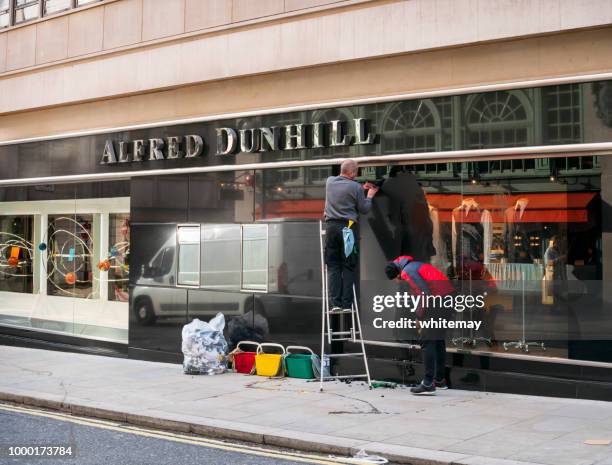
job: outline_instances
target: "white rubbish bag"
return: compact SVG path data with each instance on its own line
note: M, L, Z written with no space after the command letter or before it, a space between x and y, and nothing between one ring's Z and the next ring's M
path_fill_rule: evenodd
M182 330L182 351L184 356L183 367L185 374L204 374L211 375L224 373L227 369L227 359L228 345L223 335L223 331L225 324L224 315L220 312L209 322L204 322L198 319L194 319L191 323L185 325Z

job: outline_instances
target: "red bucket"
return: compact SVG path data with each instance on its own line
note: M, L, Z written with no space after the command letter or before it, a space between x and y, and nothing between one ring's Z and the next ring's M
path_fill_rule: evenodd
M240 348L241 345L253 345L257 347L260 345L256 342L248 341L242 341L237 344L236 348L237 352L234 355L234 368L238 373L249 374L253 371L255 360L256 352L242 351Z

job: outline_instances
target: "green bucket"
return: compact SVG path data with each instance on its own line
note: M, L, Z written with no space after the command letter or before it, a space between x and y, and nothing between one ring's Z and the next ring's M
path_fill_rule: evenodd
M311 349L301 346L289 346L287 349L287 355L285 356L285 360L287 375L292 378L308 379L312 379L315 377L313 372L311 355L314 354ZM290 353L291 349L296 350L300 350L310 352L307 354Z

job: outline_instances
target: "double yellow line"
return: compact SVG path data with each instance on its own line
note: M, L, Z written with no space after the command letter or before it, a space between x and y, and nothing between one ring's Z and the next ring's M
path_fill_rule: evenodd
M185 444L194 445L227 451L258 456L312 464L332 465L343 464L364 464L365 462L351 458L329 457L285 451L276 451L260 447L209 439L183 434L162 431L103 420L75 416L58 412L51 412L32 408L9 405L0 403L0 410L5 411L43 417L66 422L123 433L127 433L145 437L165 440Z

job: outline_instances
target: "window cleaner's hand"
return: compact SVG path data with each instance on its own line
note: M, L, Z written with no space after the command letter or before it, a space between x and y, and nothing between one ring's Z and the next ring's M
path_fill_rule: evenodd
M370 188L368 189L367 194L367 198L371 199L376 195L380 188L372 184Z
M368 181L361 186L365 189L363 190L368 190L376 187L372 182Z

